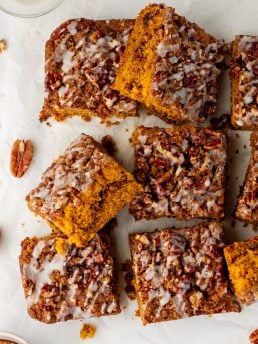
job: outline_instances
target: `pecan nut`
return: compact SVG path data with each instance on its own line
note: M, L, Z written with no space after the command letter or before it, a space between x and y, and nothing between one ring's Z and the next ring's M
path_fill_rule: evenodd
M2 53L6 51L7 49L7 42L3 39L1 39L0 42L0 53Z
M10 170L12 175L18 178L22 177L29 167L30 164L32 159L33 153L33 145L31 140L16 140L13 145L11 153L10 166Z
M250 344L257 344L258 342L258 329L254 330L250 335L249 338Z

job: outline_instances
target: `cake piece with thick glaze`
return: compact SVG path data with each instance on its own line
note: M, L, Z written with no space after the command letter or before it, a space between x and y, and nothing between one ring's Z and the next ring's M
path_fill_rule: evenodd
M138 192L142 190L140 185L136 182L132 175L120 166L115 159L108 155L104 148L90 136L82 134L65 150L63 155L56 159L43 175L40 184L27 195L26 199L30 210L36 214L41 216L61 231L67 236L70 243L74 243L81 248L109 221L128 203L129 203Z
M223 256L224 238L222 228L218 223L210 222L187 228L158 230L150 233L138 233L130 234L129 239L134 277L134 281L141 318L144 325L151 323L183 318L197 315L240 311L239 304L233 299L229 289L229 285L225 271L225 265Z
M255 130L258 129L258 36L241 35L236 37L232 44L232 57L230 70L231 80L231 102L232 122L233 126L239 129Z
M190 121L196 123L203 122L205 118L214 112L216 107L218 84L218 78L221 72L222 63L224 59L222 44L197 25L188 21L183 17L175 13L175 9L161 4L151 4L141 11L136 21L117 72L115 81L112 87L126 96L143 103L163 119L168 122L179 122Z
M207 218L222 219L224 215L225 176L226 154L226 138L224 134L205 128L197 128L190 126L186 126L171 128L148 128L141 126L134 131L131 140L135 153L135 166L134 175L138 182L142 184L144 191L135 197L130 205L130 211L136 220L143 219L155 219L161 217L173 217L184 220L194 218Z
M23 286L28 308L28 312L31 317L45 323L52 323L74 319L83 319L94 316L113 315L121 312L118 298L116 278L114 276L114 264L110 236L100 231L84 248L78 248L74 244L70 244L63 237L53 236L49 236L41 238L28 238L24 239L21 246L20 265Z
M52 34L45 47L45 96L44 105L40 115L40 120L45 120L49 117L54 117L56 120L61 121L70 116L79 115L85 120L89 120L90 116L98 116L104 121L114 115L121 117L129 115L136 115L137 107L135 102L113 90L110 87L114 80L118 66L133 25L135 20L95 20L81 19L72 19L67 21L58 27Z

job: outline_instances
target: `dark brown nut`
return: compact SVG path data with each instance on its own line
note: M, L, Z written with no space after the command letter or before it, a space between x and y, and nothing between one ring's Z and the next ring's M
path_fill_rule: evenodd
M0 53L2 53L6 51L7 49L7 44L6 40L2 39L0 41Z
M33 145L31 140L16 140L13 145L11 153L10 165L10 169L11 173L13 176L18 178L22 177L29 167L30 164L33 156Z
M249 338L250 344L258 344L258 329L254 330L250 335Z

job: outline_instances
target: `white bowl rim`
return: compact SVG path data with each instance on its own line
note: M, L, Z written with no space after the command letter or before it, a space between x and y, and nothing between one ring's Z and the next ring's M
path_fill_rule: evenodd
M13 341L18 344L29 344L29 342L28 342L22 338L16 335L9 332L4 332L0 331L0 341L1 339L4 340L9 340Z
M56 5L51 6L48 8L42 11L40 11L36 13L20 13L13 11L9 10L9 9L2 5L0 5L0 10L1 10L6 13L15 17L26 18L33 18L40 17L49 13L58 7L64 0L56 0L58 1L54 4Z

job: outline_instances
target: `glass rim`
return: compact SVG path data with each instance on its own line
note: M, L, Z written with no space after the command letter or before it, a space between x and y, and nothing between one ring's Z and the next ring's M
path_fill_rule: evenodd
M18 13L14 11L9 10L4 7L1 4L0 6L0 10L1 10L6 13L15 17L24 18L36 18L45 15L49 13L58 7L64 0L58 0L53 6L48 8L43 11L36 13L27 14L25 13Z

